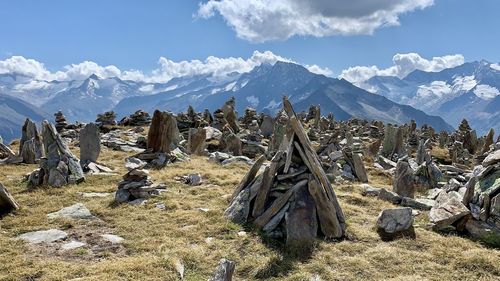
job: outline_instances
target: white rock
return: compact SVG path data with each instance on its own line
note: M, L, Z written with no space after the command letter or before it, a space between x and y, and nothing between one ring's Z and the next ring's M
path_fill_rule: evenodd
M66 243L62 245L61 249L64 250L71 250L79 248L86 246L86 243L81 242L77 241L72 241L67 243Z
M48 243L52 243L57 241L66 239L68 235L67 234L67 233L61 230L55 229L48 229L50 230L41 231L29 232L18 236L17 238L25 241L31 244Z
M121 244L125 239L119 236L111 234L105 234L100 236L102 237L102 238L109 242L113 244Z

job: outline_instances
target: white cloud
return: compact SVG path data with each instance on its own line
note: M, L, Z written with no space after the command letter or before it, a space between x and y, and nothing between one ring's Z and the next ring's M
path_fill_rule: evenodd
M158 61L158 67L149 73L145 73L139 70L128 70L122 71L114 65L105 66L101 66L94 62L90 61L65 66L62 70L54 72L49 71L42 63L32 59L27 59L21 56L14 56L3 61L0 61L0 74L7 73L19 73L36 79L49 81L54 80L64 81L85 79L91 75L95 74L102 78L118 77L122 79L127 80L150 82L165 82L173 78L177 77L199 75L210 75L215 78L223 78L234 72L242 73L251 71L255 67L263 63L273 64L278 61L293 62L295 61L275 54L269 51L261 52L255 51L252 56L246 59L239 57L234 57L222 58L211 56L204 60L174 61L164 57L160 57ZM332 76L332 71L327 68L322 68L316 65L303 65L312 72Z
M385 69L381 69L376 66L356 66L343 70L340 77L354 83L360 83L369 79L374 76L396 76L400 78L403 78L415 70L421 70L431 72L437 72L447 68L450 68L458 66L464 63L464 59L463 55L457 54L438 57L434 57L430 60L423 58L418 53L408 53L406 54L396 54L393 58L393 65Z
M494 98L500 94L499 90L497 88L487 85L481 84L483 85L477 85L473 92L478 97L484 99L490 99Z
M295 35L321 37L335 35L345 35L372 34L378 27L399 25L399 15L433 5L434 0L352 0L348 1L342 0L248 0L244 1L238 0L210 0L204 3L200 3L196 16L202 18L211 18L217 13L223 17L229 26L235 30L238 37L255 42L280 39L287 39Z

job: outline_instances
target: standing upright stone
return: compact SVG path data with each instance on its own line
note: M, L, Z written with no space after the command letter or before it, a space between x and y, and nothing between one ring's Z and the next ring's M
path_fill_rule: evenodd
M23 160L23 163L32 164L37 163L42 156L43 158L43 144L39 133L35 123L28 118L27 118L22 128L22 136L20 141L19 150L19 154Z
M393 191L399 195L405 197L414 198L415 189L414 186L414 180L413 171L406 159L400 159L397 163L395 173L393 185Z
M490 147L493 143L494 135L494 130L492 127L488 132L486 136L485 137L484 145L481 151L481 154L483 154L489 151Z
M396 128L393 126L389 124L388 123L385 127L384 132L384 138L383 140L381 152L382 156L387 157L385 158L390 158L392 153L394 150L396 134Z
M404 132L404 128L403 126L399 126L397 130L395 136L394 142L394 146L391 155L392 158L394 155L398 155L398 158L401 158L404 146L403 140L404 142L404 135L403 137Z
M222 112L224 113L224 117L234 133L238 133L240 130L238 122L238 118L236 113L235 110L235 98L233 97L226 101L226 102L222 108Z
M167 112L163 112L156 110L153 115L153 117L148 134L147 145L148 149L152 150L152 152L160 152L169 153L172 149L178 145L179 137L180 133L177 126L177 122L175 116L171 113Z
M190 128L189 132L187 150L188 148L188 153L198 155L202 155L204 154L205 146L206 146L205 141L207 137L207 132L205 128Z
M80 146L80 163L97 162L100 152L100 137L99 130L98 126L94 123L88 123L80 132L79 140Z
M273 118L272 117L268 115L264 115L263 118L262 122L260 126L261 133L264 137L269 138L273 134L274 122Z

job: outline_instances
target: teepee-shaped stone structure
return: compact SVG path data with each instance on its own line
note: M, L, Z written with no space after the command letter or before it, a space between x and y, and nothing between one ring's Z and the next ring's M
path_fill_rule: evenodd
M270 164L261 174L257 175L265 160L265 156L261 156L255 163L233 193L231 204L225 212L226 217L237 223L245 223L251 221L268 236L280 238L286 237L287 247L298 246L302 248L313 243L318 234L328 238L339 238L345 236L345 218L334 191L325 173L301 123L295 114L290 103L286 97L283 100L284 109L289 118L289 129L282 141L279 149L272 159Z
M5 187L0 183L0 216L4 215L10 212L19 208L19 207L15 200L14 199Z

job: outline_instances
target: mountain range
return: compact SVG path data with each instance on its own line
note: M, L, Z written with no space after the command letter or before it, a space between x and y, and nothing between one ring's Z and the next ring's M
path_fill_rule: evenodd
M356 85L370 92L384 96L396 102L409 105L423 111L428 114L441 116L447 122L455 126L459 124L463 118L467 119L472 127L481 135L486 133L490 128L494 128L496 132L500 132L500 65L491 63L483 60L465 63L459 66L442 70L438 72L428 72L416 70L403 78L392 76L375 76Z
M84 80L62 81L42 81L16 74L0 74L0 96L5 97L0 102L0 115L10 120L4 122L0 134L7 140L18 137L20 130L20 116L30 116L45 117L61 109L70 122L78 121L87 122L94 121L98 113L114 110L120 118L140 109L151 112L157 109L179 112L185 111L190 104L198 111L208 108L211 112L220 107L230 97L236 97L236 109L241 115L247 106L273 115L280 109L282 96L287 94L297 110L307 110L311 104L319 104L324 115L331 111L337 120L346 120L353 117L381 120L387 122L401 124L414 119L418 125L429 124L437 130L450 130L454 129L439 116L433 116L413 107L418 107L407 100L395 98L391 90L378 91L374 95L372 89L367 87L383 86L387 87L385 83L375 84L376 78L357 86L343 79L338 79L312 73L302 66L294 63L278 61L274 64L263 64L246 73L232 73L221 78L210 75L198 75L175 78L165 83L151 83L123 80L115 77L103 78L93 75ZM6 100L14 100L19 104L23 104L30 112L22 111L18 107L6 106ZM402 89L404 80L396 80L391 77L378 77L381 81L390 80L395 85L400 82ZM7 114L7 110L16 112L14 120ZM419 78L419 74L415 72L415 79ZM489 103L485 108L492 108Z

